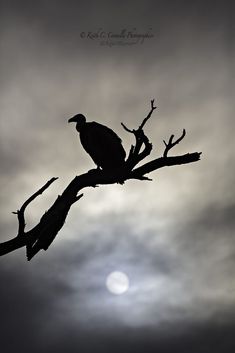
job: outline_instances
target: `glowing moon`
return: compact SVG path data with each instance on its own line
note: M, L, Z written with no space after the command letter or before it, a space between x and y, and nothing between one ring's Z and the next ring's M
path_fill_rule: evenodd
M106 286L109 291L113 294L120 295L126 292L129 288L129 281L128 277L125 273L117 271L110 273L107 277L106 282Z

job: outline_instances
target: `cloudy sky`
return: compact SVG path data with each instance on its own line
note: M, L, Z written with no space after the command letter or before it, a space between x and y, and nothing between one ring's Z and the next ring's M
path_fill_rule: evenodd
M0 239L4 242L17 234L17 219L11 212L19 208L23 201L53 176L60 177L43 195L31 204L26 213L28 229L35 224L73 177L94 167L92 160L81 148L74 125L67 123L68 118L79 112L94 120L111 127L120 135L127 150L132 142L131 137L120 126L121 121L131 128L136 128L149 111L151 98L155 98L158 106L145 130L154 146L152 158L161 156L164 146L162 141L172 134L180 135L184 127L187 132L186 138L172 151L172 155L203 151L202 161L193 164L167 168L151 174L152 182L129 181L124 185L112 185L86 190L83 198L72 207L65 225L47 252L41 251L31 262L27 262L24 248L0 258L1 347L3 352L92 352L105 353L125 352L129 353L156 352L229 353L234 351L235 302L234 175L234 120L232 116L233 98L233 34L232 1L138 1L72 1L1 1L0 28L1 65L0 100L1 108L0 131L1 186ZM114 271L122 271L129 277L130 287L123 295L113 295L105 286L107 276ZM149 33L150 37L140 41L126 36L130 32L136 34ZM124 32L126 37L121 39L109 36Z

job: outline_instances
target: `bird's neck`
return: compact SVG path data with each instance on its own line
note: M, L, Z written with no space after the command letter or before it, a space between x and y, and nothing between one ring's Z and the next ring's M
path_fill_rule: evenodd
M86 124L87 123L84 123L80 124L82 123L77 123L76 126L76 130L79 132L81 132L84 128Z

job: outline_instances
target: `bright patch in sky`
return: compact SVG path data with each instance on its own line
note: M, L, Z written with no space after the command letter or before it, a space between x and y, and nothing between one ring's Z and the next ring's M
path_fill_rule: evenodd
M124 273L122 272L117 271L110 273L107 277L106 282L106 286L109 291L113 294L118 295L120 295L126 292L129 288L129 280L128 276Z

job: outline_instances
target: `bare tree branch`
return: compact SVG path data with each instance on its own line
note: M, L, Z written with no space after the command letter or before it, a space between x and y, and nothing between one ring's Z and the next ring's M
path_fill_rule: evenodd
M149 141L147 137L144 133L143 128L146 123L151 116L153 112L157 107L154 106L154 100L151 100L151 109L146 118L145 117L141 124L137 130L134 129L132 130L128 128L122 123L121 124L126 131L135 135L135 146L132 145L127 159L126 164L129 168L129 170L133 169L133 167L150 154L152 149L152 145ZM143 145L144 145L144 149L140 154L140 151Z
M147 121L151 116L153 112L157 107L158 106L154 106L154 100L155 99L151 100L151 109L147 116L143 121L139 128L139 129L143 129L144 126Z
M58 196L54 203L49 209L41 218L39 222L29 231L25 232L25 222L24 213L26 208L34 199L45 191L57 178L52 178L41 188L26 200L18 211L13 214L17 214L19 226L17 236L10 240L0 244L0 256L11 252L19 248L26 246L27 259L29 260L42 249L47 250L64 224L71 206L81 198L83 194L78 194L84 187L94 187L100 185L118 183L124 184L125 180L136 179L144 181L149 179L146 174L163 167L191 163L200 160L201 153L196 152L178 156L168 157L167 152L183 139L185 135L185 130L180 138L173 142L174 134L170 137L168 143L164 142L166 147L162 157L153 160L140 166L135 168L136 165L151 153L152 145L144 133L143 128L155 109L154 100L151 100L151 109L147 116L143 121L137 130L129 130L122 122L122 125L127 132L134 134L135 138L135 145L132 145L127 159L123 168L112 170L108 170L93 169L84 174L75 177L65 189L62 194Z
M171 135L167 144L165 140L163 140L163 141L165 145L165 149L163 155L163 157L167 157L168 151L171 149L177 144L184 138L186 134L186 130L184 128L182 134L174 143L173 141L174 135Z
M186 164L194 162L201 160L200 159L201 152L196 152L192 153L189 153L184 155L168 157L161 157L151 161L133 170L131 174L131 175L133 179L136 175L138 180L138 175L142 175L147 174L151 172L166 166L170 166L177 165Z
M12 212L13 214L17 214L18 220L18 235L16 236L21 236L25 234L25 226L26 226L24 214L25 211L27 206L37 197L45 191L54 181L58 179L58 177L52 177L47 183L31 196L27 199L21 207L20 210L15 211L17 212Z

